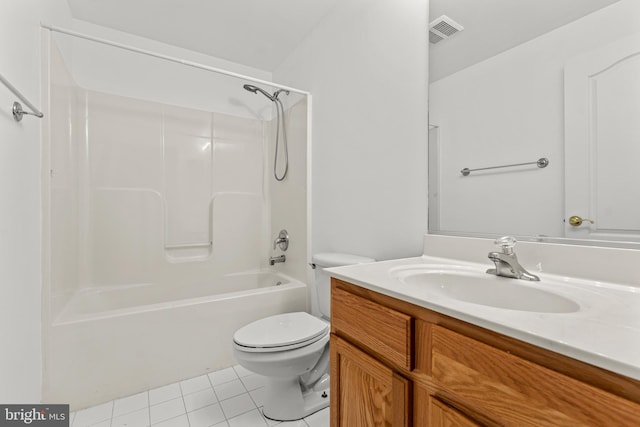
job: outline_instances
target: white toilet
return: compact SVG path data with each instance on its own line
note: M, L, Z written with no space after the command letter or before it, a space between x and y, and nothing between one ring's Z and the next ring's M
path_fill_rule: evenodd
M265 390L263 411L265 416L273 420L286 421L301 419L329 405L329 353L330 277L324 272L325 268L371 262L376 260L350 254L332 253L322 253L314 256L316 293L321 319L304 312L299 312L280 314L255 321L237 330L234 335L234 356L240 365L253 372L267 377Z

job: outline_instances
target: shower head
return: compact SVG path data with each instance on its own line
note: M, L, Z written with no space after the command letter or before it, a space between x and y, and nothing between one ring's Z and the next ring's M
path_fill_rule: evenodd
M274 167L273 171L275 179L278 181L282 181L287 175L289 163L285 126L285 111L282 101L277 98L283 92L287 95L289 95L289 90L283 89L276 90L272 96L264 90L256 86L244 83L243 88L248 91L255 93L253 94L261 93L275 104L277 116L276 125L276 139L275 144ZM285 167L282 176L278 176L277 168L278 160L279 141L280 131L282 127L282 134L285 163Z
M277 97L272 96L262 89L258 87L253 85L246 84L242 87L246 90L257 94L259 92L269 99L273 102L275 102L276 98Z

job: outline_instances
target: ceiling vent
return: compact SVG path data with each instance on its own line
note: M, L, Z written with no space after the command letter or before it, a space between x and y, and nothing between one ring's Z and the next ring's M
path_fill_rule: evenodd
M443 15L438 18L429 24L429 39L430 43L435 44L443 40L448 38L461 31L465 28L445 15Z

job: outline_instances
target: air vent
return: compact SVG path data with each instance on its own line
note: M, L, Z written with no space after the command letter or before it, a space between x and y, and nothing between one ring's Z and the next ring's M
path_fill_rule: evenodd
M435 44L443 40L448 38L461 31L464 30L464 27L445 15L443 15L438 18L430 23L429 28L429 39L430 43Z

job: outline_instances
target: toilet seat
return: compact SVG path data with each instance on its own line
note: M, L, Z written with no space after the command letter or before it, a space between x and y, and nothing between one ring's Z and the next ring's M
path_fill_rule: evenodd
M305 312L293 312L267 317L251 323L237 330L234 335L234 342L239 349L248 352L274 352L290 350L306 346L319 340L329 333L329 324Z

